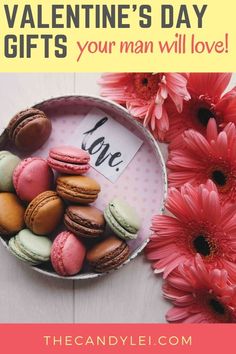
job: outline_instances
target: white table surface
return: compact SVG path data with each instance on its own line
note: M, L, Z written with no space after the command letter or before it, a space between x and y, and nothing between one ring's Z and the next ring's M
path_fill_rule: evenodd
M161 278L153 274L150 265L142 254L120 270L95 280L83 281L59 280L42 275L36 272L9 255L6 249L0 244L0 323L74 323L121 322L134 323L138 322L161 323L165 322L165 314L170 306L161 296ZM99 89L96 82L100 74L85 73L81 74L0 74L0 100L1 104L0 129L6 126L9 120L17 111L30 106L44 99L69 94L99 94Z

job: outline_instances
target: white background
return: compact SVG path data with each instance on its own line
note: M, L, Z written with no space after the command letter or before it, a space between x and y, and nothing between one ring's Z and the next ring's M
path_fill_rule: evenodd
M104 322L127 322L131 323L140 322L160 323L165 322L165 313L171 305L163 299L161 293L161 278L154 275L150 266L142 254L120 270L95 280L83 281L60 280L44 276L36 272L9 255L6 249L0 244L0 323L49 322L69 323ZM96 82L100 75L91 73L77 74L12 74L0 74L0 129L4 128L12 116L18 111L47 98L70 94L99 94L99 88ZM235 76L233 82L236 83Z

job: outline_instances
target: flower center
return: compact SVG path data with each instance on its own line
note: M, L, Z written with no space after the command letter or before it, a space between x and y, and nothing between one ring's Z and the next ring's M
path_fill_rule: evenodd
M203 256L207 256L206 257L210 255L212 251L212 246L210 242L208 240L204 235L199 235L193 240L193 244L195 251Z
M210 118L215 118L214 115L214 114L210 109L203 107L199 108L199 109L197 113L198 120L201 124L202 125L205 127L206 127Z
M230 164L226 161L220 160L222 161L211 161L209 164L209 168L206 172L207 177L212 180L215 184L219 192L224 194L229 193L231 193L234 189L234 179L235 181L234 173Z
M158 89L163 75L161 74L144 73L137 73L135 74L134 75L134 85L135 93L137 97L145 100L149 100L150 99L157 94Z
M224 173L220 170L214 170L212 173L211 178L215 184L217 184L219 186L225 186L227 182L227 177L225 173Z
M213 97L209 97L208 95L201 95L197 97L193 95L193 97L189 102L189 113L190 115L194 115L195 119L194 119L198 129L203 130L204 133L205 131L207 126L210 118L214 118L219 125L222 122L222 118L217 112L215 108L217 100Z
M149 85L148 84L148 78L146 77L142 79L142 84L145 86Z
M209 303L208 303L212 310L216 313L220 315L225 315L226 311L225 307L217 300L213 298L209 300Z

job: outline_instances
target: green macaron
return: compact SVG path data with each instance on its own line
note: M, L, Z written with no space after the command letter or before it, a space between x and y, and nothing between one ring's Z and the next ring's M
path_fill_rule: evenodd
M39 262L35 262L35 260L26 255L19 247L17 243L16 242L15 237L12 237L9 241L8 245L9 247L10 252L19 259L32 265L37 265L38 263Z
M111 229L115 232L116 235L123 239L128 240L136 239L139 230L141 226L140 220L136 210L123 200L119 198L115 198L109 203L104 212L104 216Z
M10 192L14 191L13 181L12 177L14 171L16 167L21 161L16 155L14 155L8 151L0 151L0 191L3 192Z
M19 259L31 264L32 265L36 265L41 263L46 262L50 259L50 255L52 243L47 237L35 235L29 229L24 229L19 232L16 236L11 238L9 242L9 248L12 253Z

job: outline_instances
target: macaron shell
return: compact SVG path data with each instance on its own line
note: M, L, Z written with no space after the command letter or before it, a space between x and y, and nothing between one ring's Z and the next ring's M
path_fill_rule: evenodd
M97 228L103 229L105 225L105 220L103 214L103 212L97 208L93 206L83 206L71 205L73 206L69 206L66 210L66 212L71 219L79 223L84 226L92 228L99 229Z
M67 162L63 162L52 159L54 158L49 157L48 159L48 163L51 167L52 168L58 172L68 174L77 174L79 175L87 173L90 168L90 165L88 164L74 164Z
M79 148L72 146L59 146L51 149L49 153L49 156L53 159L60 161L69 162L71 163L86 164L88 163L90 159L90 155L85 151Z
M5 192L10 192L14 191L13 180L13 174L15 169L19 164L21 161L18 157L8 152L4 151L2 151L0 155L0 191Z
M51 251L52 243L47 237L39 236L33 234L30 230L26 229L24 229L16 235L15 240L16 243L22 252L26 254L29 257L33 259L38 262L45 262L49 260Z
M95 272L100 273L108 272L119 267L120 266L128 259L129 255L129 249L127 245L126 245L122 251L116 256L111 255L110 259L104 260L95 264L94 264L93 268Z
M120 225L116 220L110 211L109 206L105 209L104 214L104 216L107 223L115 234L121 238L125 240L132 240L137 238L137 233L135 234L129 232Z
M86 227L75 222L69 218L67 214L65 214L64 217L64 223L68 230L69 230L75 234L76 235L81 237L94 238L98 237L102 234L103 230L99 229L94 229Z
M11 139L13 139L13 135L17 126L26 119L31 118L35 116L42 116L42 114L45 116L43 112L37 109L33 108L29 108L21 111L16 114L10 121L7 128L9 137Z
M13 154L9 151L7 150L0 150L0 160L3 158L7 155Z
M57 189L56 190L58 195L65 200L73 203L77 203L85 205L92 203L97 199L97 195L88 195L76 192L77 191L69 190L69 188L64 188L63 186L57 185Z
M47 235L54 231L60 222L63 216L64 210L64 206L62 200L58 197L56 193L52 191L48 191L42 193L34 199L32 201L27 208L25 215L25 222L28 228L36 234L43 235Z
M94 195L100 192L101 188L97 181L89 177L85 176L61 176L57 178L57 183L58 183L63 186L68 187L69 187L77 192L82 193Z
M74 235L70 234L65 243L64 247L62 251L62 258L64 266L68 275L72 275L76 274L81 270L85 256L86 253L85 248L83 245Z
M31 201L38 195L45 191L50 190L53 184L53 180L54 176L52 170L48 165L46 160L40 158L34 157L36 158L28 158L22 161L17 167L14 172L13 179L14 185L17 193L21 200L29 202Z
M123 200L119 198L116 198L109 203L109 208L111 213L117 222L125 229L129 232L132 233L136 234L140 228L141 226L140 219L137 213L134 208L129 205L128 203Z
M51 133L51 123L48 119L40 117L34 117L31 119L29 119L21 123L16 129L14 136L14 142L17 148L25 152L31 152L35 151L41 147L48 139Z
M60 275L64 276L68 276L76 274L81 270L85 256L86 252L84 245L77 239L75 235L70 232L65 231L59 234L54 241L51 251L51 261L55 271Z
M24 228L24 217L25 209L22 205L20 201L15 194L3 192L4 193L0 193L0 225L1 235L4 236L13 235L20 231L20 230Z
M120 253L120 249L123 249L126 244L123 240L120 239L115 236L112 236L94 246L91 250L89 250L86 257L89 262L92 263L99 261L105 257L109 256L111 253L114 257L115 256Z
M1 134L0 132L0 149L5 148L5 147L9 141L8 131L6 128L4 131L3 130Z

